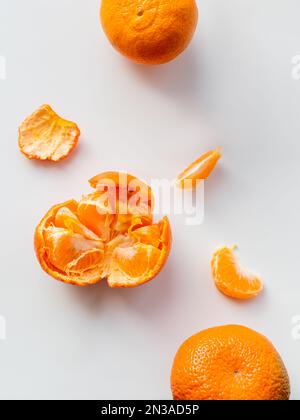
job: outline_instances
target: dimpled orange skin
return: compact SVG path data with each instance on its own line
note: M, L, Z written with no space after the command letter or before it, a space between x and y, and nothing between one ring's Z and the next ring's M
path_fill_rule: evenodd
M101 20L103 28L111 44L123 55L137 63L149 65L156 65L166 63L174 59L186 49L190 42L196 29L198 18L198 10L195 0L102 0L101 11Z
M171 386L174 400L289 400L290 394L290 387L288 374L281 358L276 350L269 340L257 332L242 326L230 325L205 330L191 337L182 344L175 357L171 375Z

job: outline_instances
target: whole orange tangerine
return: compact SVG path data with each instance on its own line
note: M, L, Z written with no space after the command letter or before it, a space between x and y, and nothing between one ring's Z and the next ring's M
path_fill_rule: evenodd
M260 334L246 327L233 325L229 325L209 329L192 336L182 344L175 357L171 375L171 386L174 400L289 400L290 388L288 373L280 356L269 340Z
M195 0L102 0L101 13L101 20L103 28L111 44L122 54L135 62L144 64L153 65L166 63L174 59L186 49L190 42L196 29L198 17L198 10Z

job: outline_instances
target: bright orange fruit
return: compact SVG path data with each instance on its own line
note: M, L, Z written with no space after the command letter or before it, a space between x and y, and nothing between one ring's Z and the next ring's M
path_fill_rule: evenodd
M221 154L221 149L217 147L217 149L209 151L203 155L195 161L177 177L176 184L179 188L197 188L197 182L202 180L206 180L210 175L214 169L222 155Z
M289 400L290 394L290 387L288 374L281 357L268 339L255 331L242 326L231 325L208 329L193 336L186 340L179 349L174 360L171 376L171 386L174 400Z
M102 25L107 36L112 45L122 54L135 62L149 65L162 64L170 61L176 57L186 49L192 38L196 28L198 19L198 10L195 0L120 0L102 0L101 13L101 19Z
M212 272L215 283L218 289L227 296L238 299L250 299L259 295L263 289L263 284L261 278L240 267L234 252L235 248L222 247L214 253L211 263Z
M82 286L93 284L105 278L110 287L134 287L152 280L161 270L165 264L170 251L172 239L170 225L167 217L157 223L153 222L153 198L151 188L136 178L127 174L114 172L102 173L89 181L91 185L96 191L83 197L79 202L69 201L55 206L49 210L38 226L35 233L35 247L38 259L43 269L53 277L66 283Z
M75 123L65 120L58 116L49 105L43 105L23 122L19 128L19 146L21 151L27 158L31 159L46 160L56 162L68 157L77 145L80 134L80 131L78 127Z

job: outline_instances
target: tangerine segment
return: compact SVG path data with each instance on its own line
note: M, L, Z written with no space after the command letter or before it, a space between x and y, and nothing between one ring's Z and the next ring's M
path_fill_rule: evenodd
M120 172L104 172L94 177L89 180L90 185L105 197L112 210L118 205L117 213L147 215L152 213L154 208L154 197L151 188L146 183L135 177L129 174Z
M105 207L103 201L102 197L98 192L83 196L78 205L78 210L77 212L79 220L89 229L93 232L104 241L109 241L111 234L111 226L115 218L113 214L111 214L110 209Z
M245 299L243 300L254 298L262 292L263 288L263 284L260 277L240 268L236 257L234 253L235 248L222 247L214 253L211 263L212 272L215 283L218 289L224 294L230 297L238 299Z
M59 241L55 240L54 229L58 229L55 225L56 217L62 209L65 213L67 208L71 213L76 214L78 204L75 200L71 200L55 206L50 209L41 221L36 229L34 239L36 254L40 264L44 271L56 279L66 283L81 286L97 283L101 280L101 273L98 267L91 267L91 265L87 260L87 267L82 267L86 258L83 253L90 249L80 251L78 242L80 242L82 247L84 235L80 235L80 238L73 248L70 244L74 239L72 230L66 231L62 241L62 235ZM65 268L71 267L71 271L80 260L81 260L81 273L67 272ZM100 260L101 245L98 241L97 254ZM96 253L94 253L92 258L96 258ZM61 220L59 215L57 220ZM63 256L66 252L67 256Z
M125 207L125 195L121 194L120 183L117 181L115 196L113 202L107 188L102 191L97 191L83 198L79 203L75 201L69 201L53 207L46 215L37 227L35 235L35 246L37 255L42 268L53 277L64 282L81 286L96 283L105 278L111 287L134 287L149 281L157 275L164 265L169 254L171 243L171 232L168 219L164 218L161 222L154 224L151 211L152 201L141 199L136 206L127 206L128 212L123 214ZM129 202L133 192L128 185L127 190ZM112 173L111 179L117 180L119 173ZM145 206L147 202L147 212Z
M80 134L80 131L77 125L58 116L49 105L43 105L23 122L19 128L19 146L21 151L26 157L30 159L47 160L56 162L68 157L77 145Z
M158 249L161 241L161 230L159 225L158 224L156 225L144 226L132 231L131 236L139 242L150 245L157 247Z
M171 375L171 385L174 400L289 400L290 394L290 385L287 371L280 356L270 341L260 334L246 327L233 325L229 325L209 329L192 336L182 344L175 357Z
M152 222L152 214L154 203L153 195L150 187L143 182L129 174L113 172L106 172L96 176L89 181L92 188L96 189L96 192L84 196L79 203L78 210L78 216L81 222L98 235L103 241L108 241L118 234L127 232L129 229L135 217L147 218Z
M108 283L110 287L124 287L128 288L137 286L145 283L153 279L161 270L165 264L170 252L172 238L170 226L167 216L156 225L149 227L143 227L131 233L130 237L131 241L129 244L119 246L115 248L112 254L111 265L111 271L108 277ZM159 239L157 234L159 230Z
M94 240L88 239L80 234L71 232L67 229L59 228L50 225L44 232L45 243L48 250L48 257L51 264L69 275L79 273L96 267L102 262L104 254L104 246L101 240Z
M98 236L94 234L94 233L81 223L80 222L76 215L67 207L61 207L63 208L59 209L55 217L55 226L69 229L75 233L81 234L83 236L88 239L93 240L99 240Z
M206 180L210 175L214 169L222 155L221 154L221 149L217 147L217 149L209 151L203 155L189 166L189 167L180 174L176 181L177 186L180 188L196 188L197 184L197 181Z

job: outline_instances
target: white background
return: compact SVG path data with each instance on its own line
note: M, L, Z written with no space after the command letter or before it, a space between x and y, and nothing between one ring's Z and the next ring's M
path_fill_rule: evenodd
M300 0L199 0L200 16L198 30L190 48L175 62L161 67L147 68L132 64L114 51L103 34L98 21L99 0L0 0L0 53L7 61L7 80L0 80L1 275L0 282L0 314L6 318L7 340L0 342L0 398L170 399L169 375L174 354L184 339L200 330L220 324L237 323L252 327L268 336L282 355L290 374L293 399L300 399L300 341L292 337L292 318L300 313L299 240L300 217L299 181L300 125L300 81L292 78L292 58L300 53ZM110 290L104 282L94 287L82 289L60 284L43 273L36 260L33 249L33 229L50 206L90 191L87 180L101 171L124 169L148 181L155 177L172 179L188 164L206 150L219 145L223 146L224 157L206 185L205 224L193 228L185 226L184 217L171 216L174 236L174 244L169 262L161 275L148 285L132 290ZM43 103L50 103L58 113L78 123L82 131L80 145L69 160L57 165L27 161L17 149L17 129L22 120ZM210 257L217 246L239 244L242 261L263 276L266 292L256 300L246 303L231 301L216 291L210 276Z

